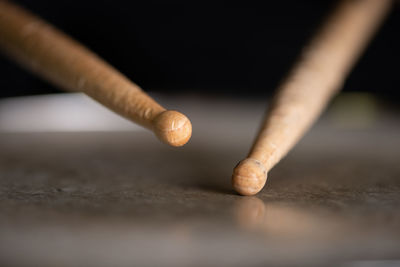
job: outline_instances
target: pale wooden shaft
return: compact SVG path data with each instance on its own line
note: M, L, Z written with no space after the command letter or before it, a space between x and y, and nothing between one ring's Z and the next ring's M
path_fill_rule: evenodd
M0 0L0 44L11 56L19 61L24 66L54 83L68 90L81 91L85 93L116 112L137 123L148 128L152 128L152 121L165 110L145 93L141 89L96 55L44 21L11 3Z
M390 0L344 0L340 4L311 42L303 51L298 62L285 80L280 86L257 138L248 156L263 163L267 170L273 167L293 146L310 126L320 113L334 93L340 88L347 74L386 12L390 4Z

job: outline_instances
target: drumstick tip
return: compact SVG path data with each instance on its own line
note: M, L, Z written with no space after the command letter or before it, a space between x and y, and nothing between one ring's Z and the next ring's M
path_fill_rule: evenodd
M154 119L153 124L153 130L156 136L163 142L172 146L178 147L182 146L188 142L191 136L192 132L192 125L189 119L183 114L179 112L171 110L169 110L161 113Z
M257 193L263 188L266 182L267 176L267 171L264 165L258 160L251 158L246 158L240 162L235 168L233 172L232 180L232 184L234 188L239 194L247 196L255 195Z

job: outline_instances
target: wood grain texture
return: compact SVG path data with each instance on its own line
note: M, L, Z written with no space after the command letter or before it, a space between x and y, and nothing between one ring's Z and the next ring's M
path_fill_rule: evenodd
M176 112L169 112L169 116L161 115L166 110L127 78L92 52L49 24L19 7L7 1L0 1L0 46L9 56L17 61L23 66L56 85L67 90L83 92L112 110L136 123L154 131L163 142L175 146L182 146L191 138L191 123L183 114ZM167 121L154 127L154 121L158 118L164 118L169 117ZM183 126L177 130L176 125ZM171 118L171 114L178 116ZM169 132L172 136L164 134ZM160 125L165 128L160 129Z
M345 0L340 2L338 6L328 18L321 29L304 49L292 70L279 88L247 159L240 162L234 170L232 178L233 187L242 195L254 195L263 188L267 178L267 172L279 162L298 141L317 118L333 95L339 90L352 66L385 16L391 4L391 0Z

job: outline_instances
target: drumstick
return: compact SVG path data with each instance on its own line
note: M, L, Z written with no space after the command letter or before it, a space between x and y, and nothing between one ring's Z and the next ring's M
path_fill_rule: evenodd
M0 0L0 46L9 56L17 61L23 66L43 77L54 84L68 90L83 92L117 113L153 131L160 140L172 146L182 146L190 139L192 130L191 123L186 116L176 111L168 111L152 99L137 86L95 54L49 24L25 10L9 2Z
M389 9L391 0L345 0L340 2L321 29L311 41L310 45L303 50L297 63L284 81L279 87L253 146L247 158L241 161L234 169L232 179L233 186L237 192L243 195L254 195L262 189L266 181L268 171L278 163L296 143L315 120L326 105L328 101L342 85L347 74Z

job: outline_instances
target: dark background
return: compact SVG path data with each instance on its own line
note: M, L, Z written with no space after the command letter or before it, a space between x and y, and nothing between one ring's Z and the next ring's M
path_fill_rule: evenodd
M208 3L199 1L119 1L22 0L16 1L46 19L90 48L146 90L159 92L184 93L198 93L241 96L253 96L270 95L292 64L300 50L332 7L337 1L264 1L264 5L244 1L238 3L215 1ZM399 99L400 69L399 55L400 41L400 8L397 2L389 17L351 74L345 86L346 91L369 91L386 98ZM0 60L0 70L2 74L0 81L0 97L60 92L56 88L25 71L1 55Z

